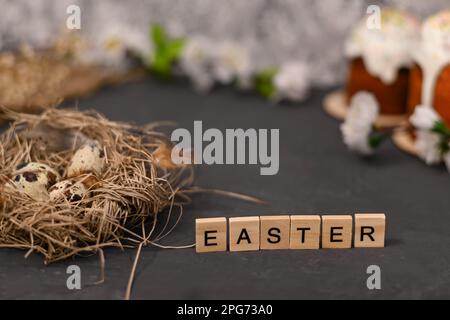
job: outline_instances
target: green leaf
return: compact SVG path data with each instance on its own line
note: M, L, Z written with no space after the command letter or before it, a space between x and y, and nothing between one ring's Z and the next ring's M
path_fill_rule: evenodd
M444 122L440 121L438 121L432 129L433 132L440 134L446 137L450 138L450 129L446 126Z
M180 56L184 47L185 42L184 39L177 39L170 41L170 42L167 47L167 52L166 52L168 59L173 60L178 59Z
M379 147L389 136L388 134L384 133L374 133L370 136L369 137L369 146L373 149L375 149Z
M155 24L151 26L151 37L152 41L155 46L156 51L160 50L164 48L167 41L167 39L165 31L161 25L159 24Z
M159 57L155 57L151 66L151 70L153 74L157 77L161 79L167 79L171 78L172 72L172 66L170 62L162 56L157 56Z
M167 79L171 78L173 66L180 56L184 47L185 40L181 38L174 39L170 39L167 35L163 27L159 24L151 25L151 36L154 47L154 55L152 64L150 66L152 73L156 76L161 79Z
M439 151L440 151L442 155L450 151L449 138L447 137L441 137L441 138L438 144Z
M277 68L269 68L262 71L255 75L254 80L254 87L255 91L265 98L269 99L270 98L274 95L276 91L275 87L273 83L273 79L275 76L277 72Z

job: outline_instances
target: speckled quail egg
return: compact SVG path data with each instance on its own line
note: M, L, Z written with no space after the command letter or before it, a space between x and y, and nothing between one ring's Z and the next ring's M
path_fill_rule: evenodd
M44 164L35 162L31 162L29 163L25 163L17 166L13 176L13 180L14 184L18 190L23 192L32 198L39 201L47 200L49 196L47 189L60 180L60 176L57 171Z
M105 154L103 150L97 142L92 142L87 144L86 144L76 151L68 167L67 172L67 177L74 177L83 174L91 173L100 176L105 166Z
M36 162L30 162L28 163L23 163L17 166L15 171L16 173L20 173L28 171L33 172L41 172L46 174L48 180L51 185L55 183L61 179L60 174L55 170L49 166L45 164Z
M74 202L82 200L87 193L87 189L83 183L70 179L59 182L51 187L49 191L50 201L56 201L60 200L65 199L70 202Z

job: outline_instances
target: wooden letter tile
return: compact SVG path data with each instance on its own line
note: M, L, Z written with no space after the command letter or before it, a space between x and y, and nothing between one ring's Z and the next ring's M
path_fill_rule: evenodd
M351 248L352 242L352 225L353 220L351 215L335 215L331 216L322 216L322 248Z
M227 223L226 218L222 217L223 218L208 218L196 219L196 252L207 252L226 251L227 247Z
M369 248L384 247L385 243L385 214L355 214L355 239L354 237L355 248Z
M267 250L278 249L289 249L290 225L290 216L286 215L281 216L260 216L260 226L261 232L260 245L261 249Z
M254 251L259 250L260 246L260 217L240 217L236 218L229 218L229 243L230 251Z
M320 239L320 235L321 217L318 215L291 215L290 240L290 249L319 249Z

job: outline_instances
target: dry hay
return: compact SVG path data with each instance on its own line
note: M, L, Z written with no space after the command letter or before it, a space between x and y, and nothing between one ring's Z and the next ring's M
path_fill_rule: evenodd
M190 201L188 194L193 181L192 166L177 166L170 161L171 144L165 135L155 132L151 125L139 126L110 121L94 111L84 112L73 110L52 108L39 115L33 115L13 112L6 109L0 110L13 121L9 129L0 136L0 240L0 247L27 249L29 254L37 252L43 255L47 263L86 253L92 254L105 247L134 247L154 241L151 236L155 224L147 224L151 217L155 221L158 214L165 208L180 207ZM94 141L100 142L105 154L107 164L103 173L90 184L89 194L78 201L70 202L65 199L61 201L36 201L13 186L13 173L22 163L37 162L45 164L57 170L64 176L67 167L77 149L87 141Z
M143 77L144 71L137 69L120 72L108 70L94 65L84 64L74 59L77 44L80 40L67 36L61 38L53 46L46 50L37 51L28 46L24 45L16 52L6 52L0 53L0 105L16 111L31 113L36 113L50 107L56 106L63 100L85 96L94 92L104 85L113 85Z

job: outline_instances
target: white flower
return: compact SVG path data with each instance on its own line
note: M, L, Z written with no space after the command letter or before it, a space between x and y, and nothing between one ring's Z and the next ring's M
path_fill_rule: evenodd
M416 129L423 130L431 130L435 126L437 122L441 121L440 117L432 107L425 105L418 105L410 119L411 122Z
M121 38L126 49L144 62L150 63L153 57L153 46L148 36L145 32L140 32L136 30L129 30L129 32Z
M425 130L416 130L416 136L415 145L420 157L429 165L440 163L442 160L442 155L439 149L439 145L441 138L439 134Z
M224 41L218 45L214 58L213 73L216 80L223 84L228 84L237 79L239 85L244 88L249 85L252 74L252 69L248 52L241 46L236 43L229 41Z
M210 42L207 38L199 36L194 36L187 41L183 50L182 54L180 58L180 63L182 67L185 71L189 73L192 69L204 69L209 67L212 62L213 56L213 48L214 44Z
M343 135L344 143L348 146L350 150L366 155L373 154L373 149L370 145L369 140L373 127L373 125L377 118L379 113L379 107L376 98L371 94L367 92L359 92L353 96L345 122L341 126L341 131Z
M190 78L197 90L202 91L208 91L214 83L214 79L211 73L211 68L213 60L213 44L206 38L197 36L197 37L194 36L187 41L180 58L180 66L184 73Z
M286 98L293 101L299 101L304 100L309 90L310 78L310 73L309 69L307 65L301 62L290 62L282 65L278 71L274 78L274 85L276 89L275 98L280 99Z
M125 69L129 66L128 53L134 54L138 58L140 58L144 63L148 63L152 60L153 50L152 45L146 34L134 29L124 26L117 26L113 28L105 28L106 31L98 35L92 42L86 51L82 52L79 58L82 62L92 63L116 69Z

